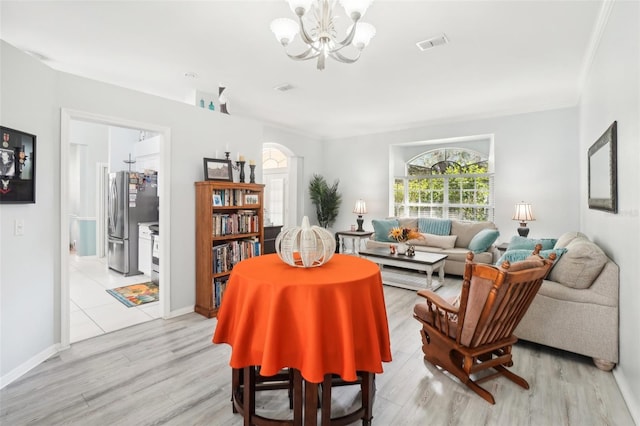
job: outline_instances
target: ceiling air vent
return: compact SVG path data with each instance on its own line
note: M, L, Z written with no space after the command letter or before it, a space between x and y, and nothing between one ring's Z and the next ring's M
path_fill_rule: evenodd
M274 87L274 90L282 92L285 92L293 89L295 87L288 83L285 83Z
M442 45L447 44L449 41L445 34L443 34L440 36L415 43L421 51L425 51L432 48Z

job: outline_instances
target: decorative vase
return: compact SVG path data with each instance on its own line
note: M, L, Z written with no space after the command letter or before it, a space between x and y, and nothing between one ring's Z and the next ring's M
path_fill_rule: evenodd
M286 229L279 233L275 243L276 251L281 260L292 266L305 268L321 266L329 261L335 252L336 242L332 233L325 229L318 226L310 226L308 217L304 215L301 226Z
M404 242L399 242L397 246L397 254L400 255L404 255L407 253L408 245Z

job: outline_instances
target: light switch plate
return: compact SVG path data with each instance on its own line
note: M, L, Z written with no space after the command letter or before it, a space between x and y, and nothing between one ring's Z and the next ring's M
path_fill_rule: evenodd
M23 236L24 234L24 220L22 219L16 219L14 223L14 235L17 236Z

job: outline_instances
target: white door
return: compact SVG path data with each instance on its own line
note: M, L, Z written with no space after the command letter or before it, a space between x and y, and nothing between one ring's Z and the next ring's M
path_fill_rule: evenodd
M270 169L264 171L263 176L265 187L265 223L268 224L269 222L273 225L284 225L288 213L287 208L288 203L287 188L288 175L285 169Z

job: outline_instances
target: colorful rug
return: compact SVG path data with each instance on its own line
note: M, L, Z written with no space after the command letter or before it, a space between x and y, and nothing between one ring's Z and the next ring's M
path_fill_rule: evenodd
M154 302L159 300L159 287L155 284L151 282L147 282L106 290L106 291L127 307L135 307L147 303Z

